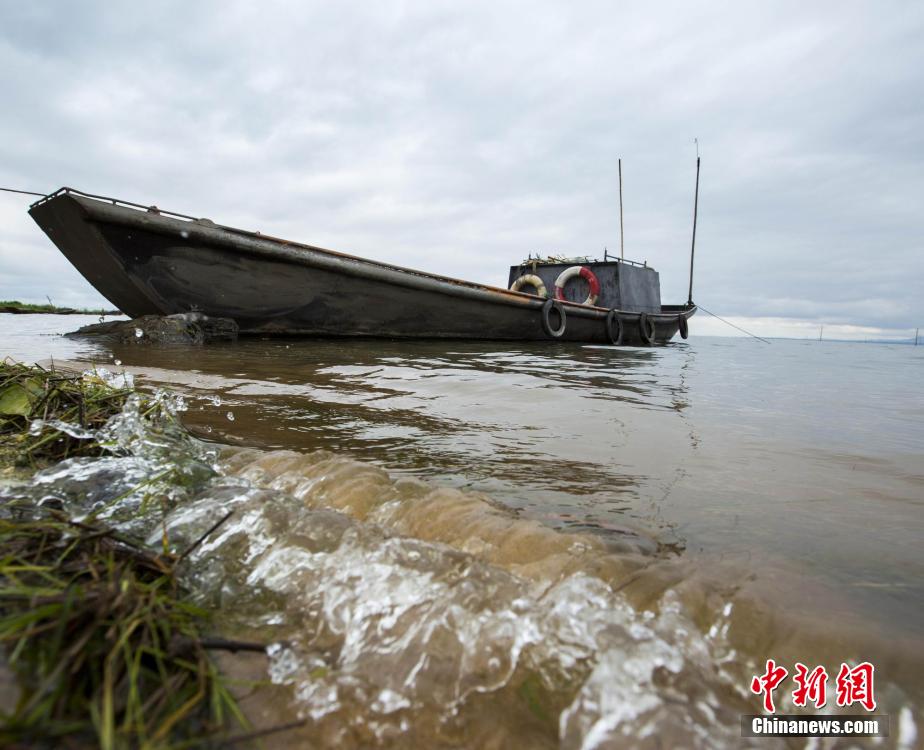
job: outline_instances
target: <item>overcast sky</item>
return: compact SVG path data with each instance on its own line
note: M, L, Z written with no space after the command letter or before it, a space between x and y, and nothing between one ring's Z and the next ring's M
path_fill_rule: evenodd
M508 267L532 252L600 255L619 246L617 158L623 158L626 257L647 261L660 271L664 303L686 300L697 137L703 157L694 299L714 312L769 335L815 335L821 323L831 335L910 335L924 318L924 2L710 2L647 3L436 2L16 2L0 0L0 186L45 191L66 185L468 280L505 285ZM25 197L0 193L0 298L90 305L102 301L27 216ZM700 314L693 331L734 333Z

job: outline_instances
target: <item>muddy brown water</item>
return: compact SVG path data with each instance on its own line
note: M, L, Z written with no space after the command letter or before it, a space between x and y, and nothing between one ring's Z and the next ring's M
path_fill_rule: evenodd
M198 437L222 447L221 479L177 508L169 520L176 538L191 535L223 508L235 508L235 518L202 550L196 581L236 634L289 643L275 651L268 665L278 696L253 699L252 710L266 724L308 717L308 727L273 738L279 746L562 747L739 746L738 716L759 711L748 685L768 657L785 666L824 664L833 679L841 663L873 662L879 711L891 715L890 747L920 747L924 604L924 397L920 388L924 347L826 342L703 338L652 349L470 343L279 339L194 348L115 347L57 336L77 326L75 317L0 315L0 356L129 370L141 388L167 387L186 397L185 425Z

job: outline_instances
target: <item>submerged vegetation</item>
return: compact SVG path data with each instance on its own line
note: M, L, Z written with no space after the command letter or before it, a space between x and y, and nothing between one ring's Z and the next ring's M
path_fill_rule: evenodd
M207 652L210 647L229 647L204 636L211 623L207 612L191 604L180 583L179 570L187 555L214 527L184 552L171 552L167 538L158 552L100 523L93 513L75 520L58 508L12 495L0 503L0 683L15 684L14 690L0 691L0 745L16 747L185 747L204 743L225 728L246 723L228 687ZM113 388L102 376L67 376L52 370L0 362L0 475L36 469L65 458L102 456L106 450L96 433L134 397L130 387ZM140 416L159 413L156 404L141 400Z

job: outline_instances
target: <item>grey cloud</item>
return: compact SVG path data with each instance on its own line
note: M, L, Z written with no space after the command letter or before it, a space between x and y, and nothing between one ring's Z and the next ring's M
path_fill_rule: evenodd
M701 139L704 158L695 298L724 315L806 318L902 329L924 322L924 270L919 203L924 194L923 8L913 3L855 3L694 4L531 3L168 3L128 6L89 2L3 5L0 22L0 184L51 189L65 183L385 260L491 283L505 283L507 266L534 252L598 253L618 246L616 159L624 157L627 254L659 268L665 301L685 300L694 172L693 136ZM80 283L30 221L4 197L0 238L0 296L25 296L24 288L79 296ZM47 274L33 273L15 260L25 252L42 259Z

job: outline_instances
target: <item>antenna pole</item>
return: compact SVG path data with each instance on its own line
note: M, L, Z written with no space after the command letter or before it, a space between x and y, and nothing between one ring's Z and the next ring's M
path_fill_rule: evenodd
M688 300L688 305L693 305L692 295L695 242L697 221L698 207L698 190L700 170L700 158L697 154L696 182L694 208L693 227L691 249L690 274Z
M619 181L619 199L620 221L620 258L624 259L624 238L623 215L623 199L622 180L621 157L618 161Z

